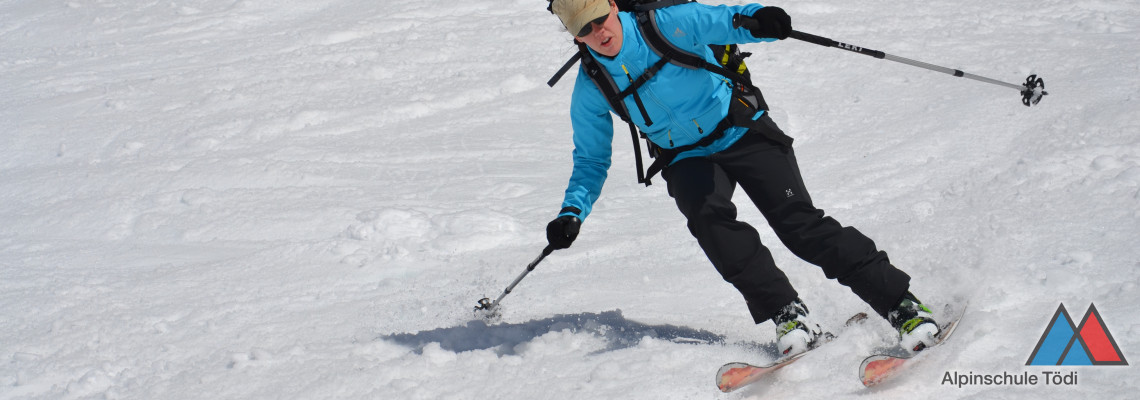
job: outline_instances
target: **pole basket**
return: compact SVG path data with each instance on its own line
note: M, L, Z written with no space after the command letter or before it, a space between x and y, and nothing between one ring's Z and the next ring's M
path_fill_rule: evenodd
M1045 90L1045 85L1043 79L1034 74L1028 76L1024 85L1023 86L1024 90L1021 91L1023 104L1028 107L1039 103L1044 96L1049 94Z
M480 319L488 323L495 323L501 320L501 314L499 308L496 304L494 304L490 298L483 298L478 301L478 305L474 307L474 314L477 319Z

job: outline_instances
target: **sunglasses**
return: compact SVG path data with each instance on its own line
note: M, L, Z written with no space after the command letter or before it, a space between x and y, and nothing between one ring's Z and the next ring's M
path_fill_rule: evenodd
M585 25L577 35L577 37L583 37L587 36L593 32L593 27L595 24L600 25L604 24L607 19L609 18L610 14L605 15L590 21L590 22Z

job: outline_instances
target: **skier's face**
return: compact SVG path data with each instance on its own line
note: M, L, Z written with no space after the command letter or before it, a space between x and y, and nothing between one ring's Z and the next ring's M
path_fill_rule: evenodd
M611 8L610 12L601 22L593 21L588 25L588 32L583 36L576 36L577 40L585 44L599 54L609 57L614 57L620 52L623 38L621 21L617 16L618 11L615 4L611 2Z

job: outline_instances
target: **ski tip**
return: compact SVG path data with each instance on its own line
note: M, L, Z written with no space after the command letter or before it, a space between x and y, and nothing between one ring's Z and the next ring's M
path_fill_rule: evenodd
M935 344L919 352L904 356L896 356L883 354L873 355L864 359L860 367L860 379L865 387L871 387L877 385L898 373L908 361L920 355L926 354L933 347L941 346L956 330L961 321L968 303L962 303L958 305L947 305L947 310L944 316L949 319L944 323L940 325L940 331L935 339Z
M881 355L867 357L862 363L860 380L865 387L871 387L880 383L894 374L908 359Z
M750 384L760 381L763 377L781 369L795 362L809 353L811 351L806 351L798 354L782 358L768 364L762 365L755 365L738 362L728 363L722 366L718 372L716 382L719 389L725 393L733 391Z
M725 393L731 392L745 385L754 374L756 367L746 363L735 362L726 364L718 370L716 384L719 390Z

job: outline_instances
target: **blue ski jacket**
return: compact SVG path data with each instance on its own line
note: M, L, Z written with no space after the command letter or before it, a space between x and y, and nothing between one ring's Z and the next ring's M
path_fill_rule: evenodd
M653 143L663 148L673 148L695 143L711 132L728 113L732 92L731 80L703 69L689 69L670 63L661 68L658 73L637 91L653 124L647 126L631 95L624 99L632 120ZM574 148L573 155L574 168L564 197L562 215L573 215L585 220L599 196L611 164L613 133L613 123L610 104L580 66L572 96L571 109ZM734 14L751 15L764 6L757 4L730 6L711 6L693 2L656 10L658 25L665 38L680 48L695 54L703 54L707 61L716 63L708 45L751 43L776 40L755 38L747 29L731 27ZM614 79L621 91L660 59L641 36L635 14L627 12L619 12L623 35L622 49L614 58L592 54ZM710 145L678 154L674 162L687 158L707 156L727 149L744 134L746 128L734 127L725 131L724 136ZM581 212L566 211L573 207Z

